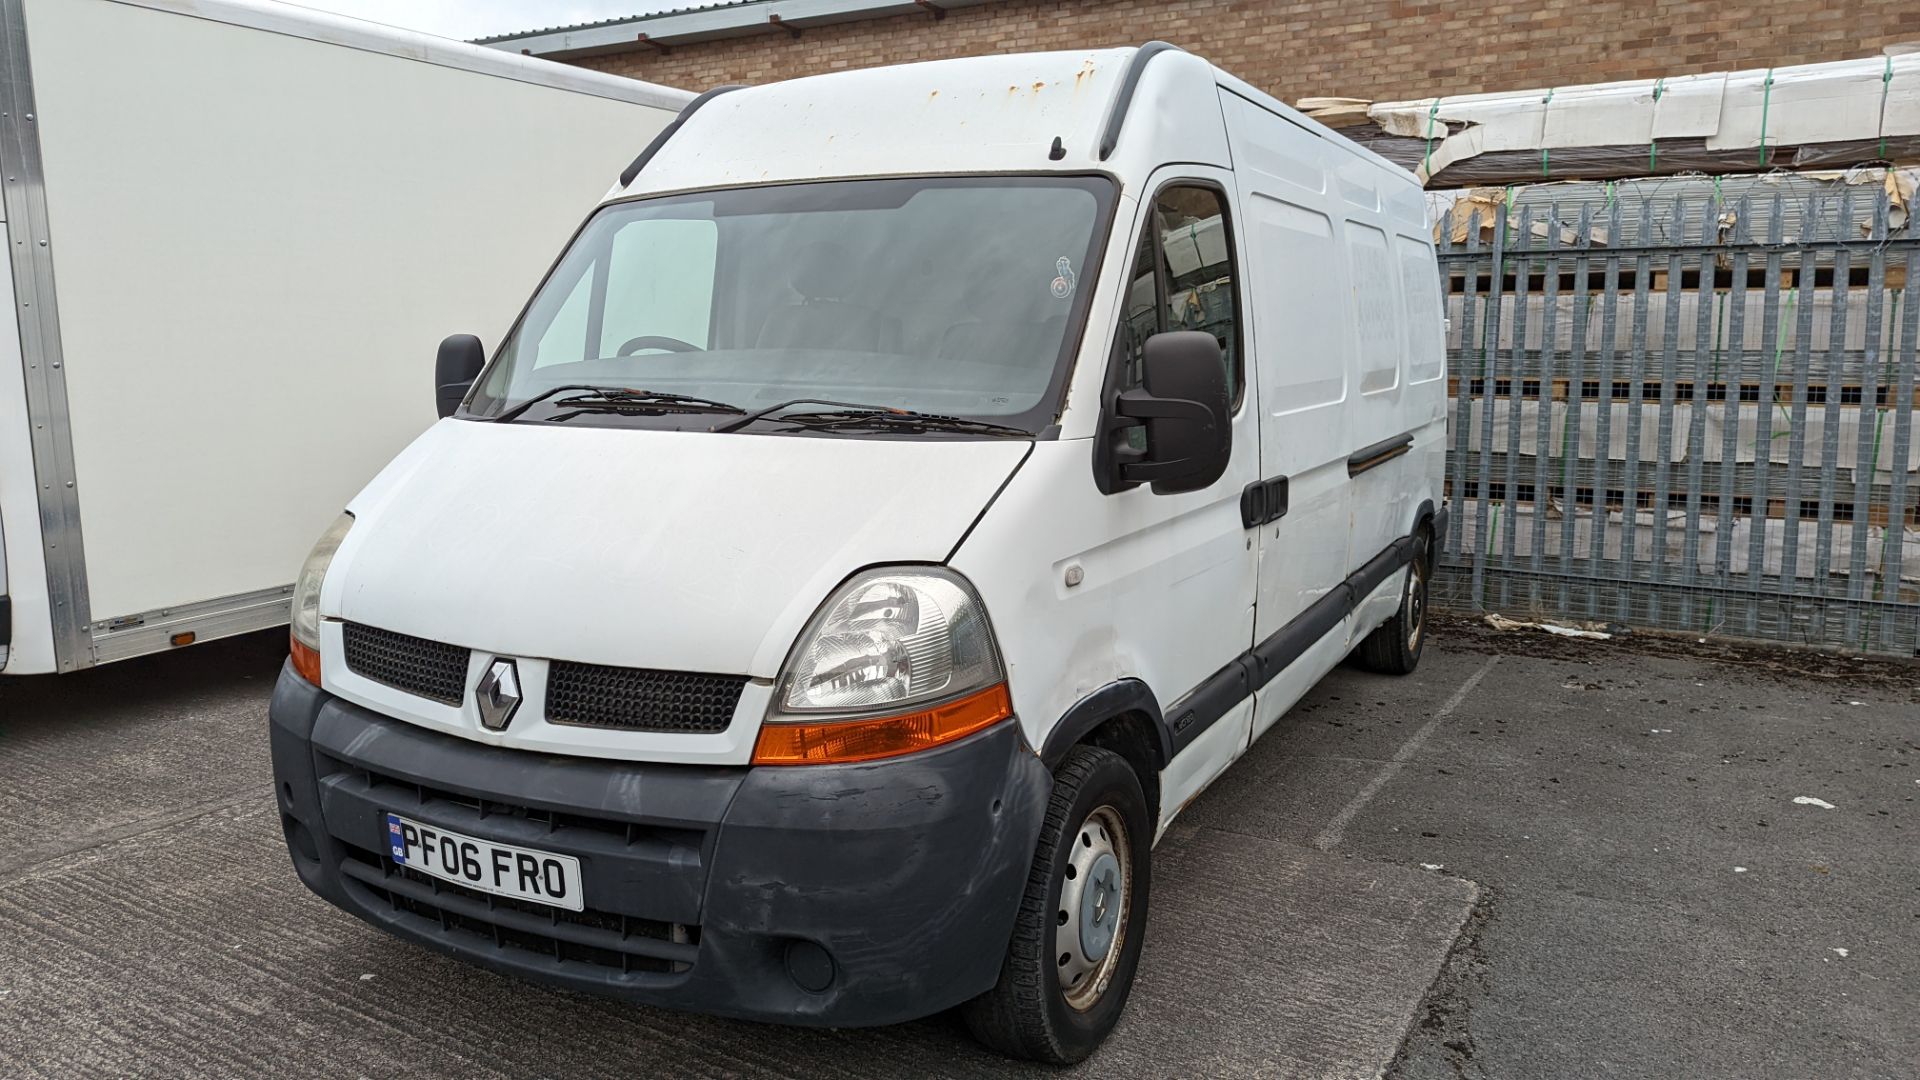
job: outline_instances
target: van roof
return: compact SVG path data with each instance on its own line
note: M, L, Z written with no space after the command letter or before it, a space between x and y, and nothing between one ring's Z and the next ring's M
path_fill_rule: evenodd
M1158 152L1161 160L1188 160L1228 167L1222 127L1171 122L1129 127L1113 158L1102 160L1100 142L1140 48L1126 47L951 59L833 73L732 90L707 99L616 196L815 178L917 174L1117 171L1125 178L1125 150ZM1158 110L1169 120L1205 109L1218 118L1218 92L1224 87L1414 183L1410 174L1190 53L1159 46L1152 62L1143 64L1129 117ZM1051 156L1056 138L1063 152Z

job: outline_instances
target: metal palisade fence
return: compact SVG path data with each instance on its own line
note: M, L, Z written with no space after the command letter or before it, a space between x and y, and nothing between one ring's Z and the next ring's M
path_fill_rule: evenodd
M1920 648L1920 449L1916 441L1916 338L1920 336L1920 239L1906 223L1913 174L1874 169L1824 177L1673 178L1619 184L1575 183L1463 194L1438 214L1439 265L1448 308L1452 411L1447 489L1454 508L1435 578L1435 601L1445 607L1789 642L1850 651L1912 655Z

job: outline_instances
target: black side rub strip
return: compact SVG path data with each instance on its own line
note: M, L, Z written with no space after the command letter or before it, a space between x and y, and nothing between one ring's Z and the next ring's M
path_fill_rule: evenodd
M743 88L739 85L726 85L711 89L697 96L663 129L654 138L619 176L621 187L631 184L644 167L691 116L708 101L718 95Z
M1208 678L1164 711L1175 755L1250 694L1264 687L1339 624L1362 600L1411 561L1415 541L1410 536L1400 538L1278 630Z
M1350 455L1347 464L1349 476L1354 477L1408 452L1413 444L1414 436L1410 431L1370 445Z
M1120 133L1140 79L1148 62L1158 54L1168 51L1184 51L1169 43L1156 40L1147 43L1139 48L1130 60L1101 138L1098 156L1101 161L1107 160L1117 145Z

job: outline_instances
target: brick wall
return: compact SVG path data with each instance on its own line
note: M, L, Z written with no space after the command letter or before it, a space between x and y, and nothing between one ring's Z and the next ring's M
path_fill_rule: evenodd
M760 83L839 69L978 54L1129 44L1164 38L1285 99L1332 95L1387 100L1827 61L1877 54L1883 45L1920 39L1920 4L1910 0L1742 0L1514 0L1481 4L1427 0L997 0L983 6L950 11L940 22L921 13L806 29L797 39L778 29L750 37L676 46L664 56L650 49L577 59L582 66L695 90L728 83Z

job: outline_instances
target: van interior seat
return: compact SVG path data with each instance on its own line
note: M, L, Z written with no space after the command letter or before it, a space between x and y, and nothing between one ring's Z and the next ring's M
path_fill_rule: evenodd
M853 261L841 244L822 241L805 246L797 259L788 285L801 297L800 303L777 306L768 312L757 337L757 348L828 350L863 352L897 351L898 323L867 307L847 302L845 296L852 286Z

